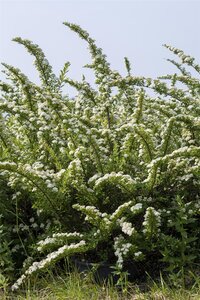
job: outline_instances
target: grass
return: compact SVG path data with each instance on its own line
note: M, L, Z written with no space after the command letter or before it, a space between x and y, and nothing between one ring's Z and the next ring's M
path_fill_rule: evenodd
M105 284L99 285L94 282L91 274L83 275L76 272L72 272L68 274L55 275L51 271L46 276L40 277L36 277L27 283L23 290L21 290L14 294L8 291L6 281L4 284L0 283L0 299L3 300L91 300L165 300L200 300L200 277L194 277L194 284L188 289L183 287L177 282L177 287L173 287L160 276L160 278L157 283L150 278L149 277L148 282L141 284L133 284L125 283L123 291L118 289L111 284ZM195 276L192 273L191 276Z

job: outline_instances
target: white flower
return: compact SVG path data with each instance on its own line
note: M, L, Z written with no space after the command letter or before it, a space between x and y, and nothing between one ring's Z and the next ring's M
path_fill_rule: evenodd
M128 222L124 222L121 224L122 230L123 232L128 235L131 236L135 230L132 226L132 224Z
M141 253L143 252L139 251L135 253L134 254L135 257L139 257L139 256L143 254Z
M95 180L102 176L102 174L100 173L98 173L94 175L90 178L89 177L88 183L92 183L93 181L97 181Z
M129 209L133 212L139 211L138 210L142 209L142 205L143 207L142 203L138 203L136 204Z

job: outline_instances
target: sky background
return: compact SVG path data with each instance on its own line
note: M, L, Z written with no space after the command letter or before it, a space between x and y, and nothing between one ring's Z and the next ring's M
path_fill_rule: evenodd
M79 81L84 73L88 81L92 81L91 71L82 67L91 61L87 48L87 44L61 23L67 21L79 24L83 28L87 30L96 41L97 45L101 47L107 55L112 68L125 74L124 61L124 56L128 57L132 65L133 74L155 77L175 71L174 67L165 59L173 56L161 45L165 43L183 49L185 53L194 56L200 63L200 0L159 0L155 1L147 0L133 1L119 0L62 0L0 0L0 62L5 62L19 68L35 82L40 82L32 64L33 59L22 46L11 41L16 36L29 39L38 44L44 51L56 74L57 74L66 61L70 61L71 65L68 76ZM73 93L69 88L68 94Z

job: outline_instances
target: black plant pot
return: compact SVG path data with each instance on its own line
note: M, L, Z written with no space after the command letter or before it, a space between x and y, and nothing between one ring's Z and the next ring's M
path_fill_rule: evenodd
M115 271L112 264L102 262L98 264L97 263L93 263L86 261L82 261L76 258L72 258L72 263L76 270L81 273L86 273L91 272L93 275L95 282L99 283L108 282L110 279L113 284L116 284L119 278L119 275L113 273ZM135 263L131 261L127 261L124 265L123 271L127 271L128 273L128 280L131 281L135 281L140 279L144 273L140 266L139 266Z

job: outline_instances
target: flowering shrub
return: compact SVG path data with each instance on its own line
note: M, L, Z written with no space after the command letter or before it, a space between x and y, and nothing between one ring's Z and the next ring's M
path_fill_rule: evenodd
M96 253L121 268L125 259L143 260L145 264L152 263L152 259L158 264L162 261L173 271L196 263L199 257L200 161L200 86L199 79L192 76L185 66L199 74L200 67L192 57L184 54L181 50L165 45L169 50L180 58L180 62L169 60L179 69L179 74L168 75L155 79L132 76L130 62L125 58L127 76L123 77L116 71L111 69L106 57L88 33L75 24L63 23L86 41L93 61L85 66L94 71L95 79L94 87L88 83L84 76L81 82L69 79L67 73L70 63L66 63L58 76L54 75L53 71L42 50L30 41L17 38L13 41L23 45L34 58L34 63L42 82L39 86L31 82L19 69L4 63L4 72L10 82L0 82L1 90L0 107L1 111L0 128L0 148L2 153L0 163L0 177L12 190L15 195L23 195L19 208L20 213L26 200L33 214L39 211L38 224L29 220L29 226L22 213L23 229L31 226L40 228L35 234L32 245L39 239L38 250L53 250L46 257L30 266L12 288L16 289L31 273L48 266L62 257L76 253ZM77 90L77 94L73 99L63 92L63 85L71 85ZM43 219L53 221L50 229L43 224ZM12 203L18 203L15 196ZM27 257L35 253L30 251Z

